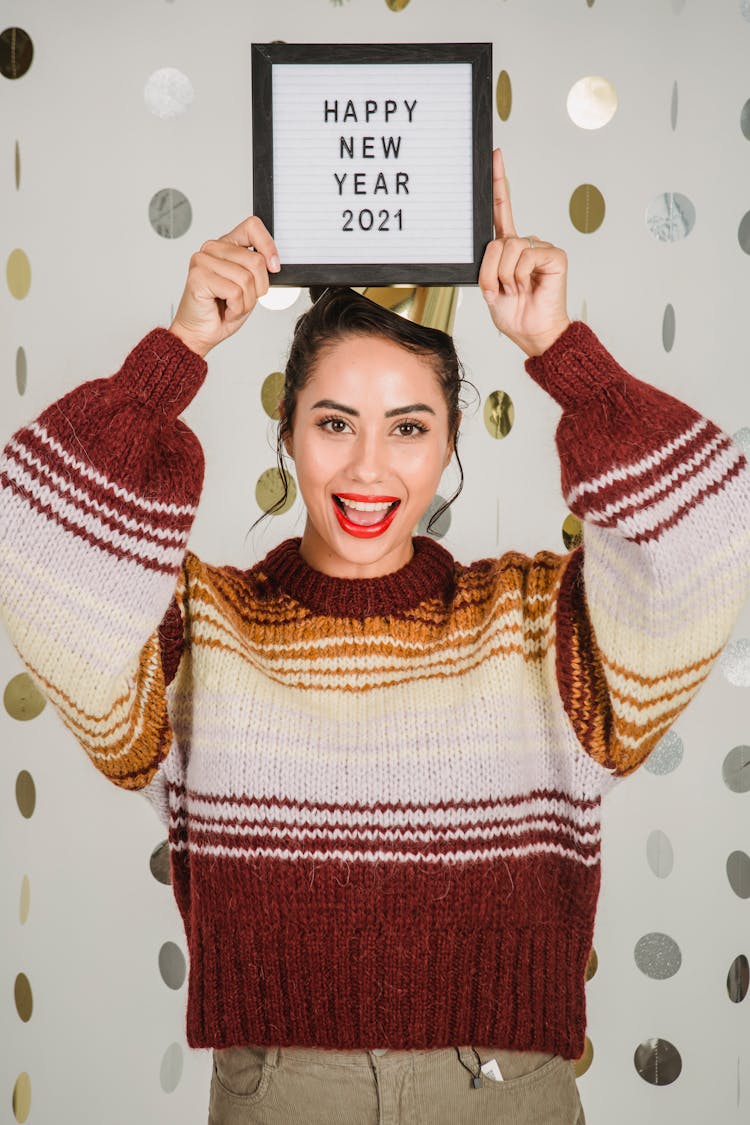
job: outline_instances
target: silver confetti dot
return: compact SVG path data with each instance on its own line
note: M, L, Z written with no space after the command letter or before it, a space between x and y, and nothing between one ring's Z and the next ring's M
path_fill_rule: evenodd
M183 1073L183 1052L180 1044L174 1042L168 1047L164 1054L160 1069L160 1081L162 1089L167 1093L173 1092L179 1083Z
M166 67L154 71L147 80L144 89L144 98L147 108L155 115L163 119L172 119L186 112L194 98L194 90L189 78L177 68Z
M747 994L750 983L750 964L747 957L743 954L736 957L729 969L727 980L727 990L730 1000L735 1003L741 1003Z
M685 237L692 231L696 218L695 207L690 199L681 193L667 192L654 198L648 206L646 213L646 223L652 235L660 241L673 242Z
M680 765L684 752L684 746L682 740L675 731L668 731L662 738L654 749L644 762L645 768L650 772L657 775L664 775L673 771Z
M727 755L722 766L722 774L724 782L731 791L738 793L745 793L750 792L750 746L744 745L737 745Z
M634 954L636 965L644 974L653 979L667 979L675 975L681 967L682 959L679 947L673 939L664 933L653 932L643 936L636 944Z
M662 329L662 336L663 346L666 352L670 352L674 344L676 327L675 310L671 304L667 304L664 311Z
M673 1083L682 1071L682 1063L680 1053L672 1043L664 1039L654 1038L642 1042L635 1051L634 1060L635 1067L642 1078L653 1085L661 1086Z
M750 686L750 638L741 638L727 644L720 658L720 668L727 681L736 686Z
M738 445L746 457L750 457L750 427L743 427L734 434L733 437L734 442Z
M743 899L750 899L750 857L745 852L737 850L731 853L727 860L726 867L727 875L730 885L737 896Z
M740 0L740 10L743 18L750 22L750 0Z
M671 842L664 832L658 829L651 832L648 838L646 848L648 862L651 869L658 878L665 878L669 876L673 868L674 858Z

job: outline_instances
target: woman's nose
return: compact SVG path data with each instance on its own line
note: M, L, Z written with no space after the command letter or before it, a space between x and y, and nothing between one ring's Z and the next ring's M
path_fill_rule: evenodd
M367 483L373 483L384 478L385 452L382 443L376 436L360 435L354 444L350 464L350 471L352 479Z

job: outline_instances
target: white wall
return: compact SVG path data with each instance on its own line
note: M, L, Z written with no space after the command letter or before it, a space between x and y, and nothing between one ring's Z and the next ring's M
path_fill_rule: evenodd
M5 1L1 27L24 27L34 42L33 66L19 79L0 78L0 260L21 247L31 260L32 287L22 300L0 290L0 415L3 439L78 381L111 373L146 330L170 322L193 249L231 228L251 210L250 42L493 40L495 67L510 74L514 102L507 122L494 115L495 142L503 145L519 229L563 245L570 255L570 314L585 317L625 367L696 406L732 434L750 425L748 322L750 259L738 242L738 225L750 206L750 145L739 125L749 92L750 3L740 0L419 0L394 13L380 0L225 0ZM203 1122L206 1118L211 1052L189 1052L183 1036L185 988L170 990L159 975L158 954L164 941L185 944L170 890L151 877L148 858L163 834L147 802L105 783L48 708L35 720L21 723L0 709L1 924L0 1095L6 1121L18 1074L29 1073L32 1089L31 1122ZM750 851L750 795L731 792L722 779L722 761L733 747L750 741L746 687L730 684L718 667L676 728L685 750L679 767L662 775L644 768L609 798L605 819L604 880L596 937L599 970L587 986L593 1063L579 1082L589 1125L740 1123L750 1113L750 1001L730 1003L725 982L733 958L750 952L750 900L733 892L724 867L731 851ZM564 507L553 440L558 409L524 373L521 354L494 333L478 290L467 288L454 330L469 375L484 398L495 388L510 392L516 408L515 428L503 442L490 439L478 410L467 418L462 439L467 484L444 543L462 560L510 548L560 550ZM286 313L259 309L241 332L211 354L208 380L184 416L206 448L208 477L190 547L209 561L245 566L302 526L299 507L245 539L255 515L254 481L273 461L271 424L259 405L262 380L282 365L294 318L305 306L305 297ZM583 131L566 116L566 96L573 83L590 74L609 78L620 99L614 119L601 130ZM145 108L143 89L151 72L177 66L193 83L195 100L184 115L164 121ZM658 242L644 221L649 202L664 192L683 192L696 207L696 227L681 241ZM157 237L148 221L148 200L165 186L183 191L193 207L192 228L173 241ZM684 1065L678 1081L660 1088L643 1081L632 1062L636 1046L652 1037L670 1040ZM652 931L669 934L682 950L682 968L668 980L651 980L635 965L634 944ZM598 231L583 235L571 225L567 201L580 183L594 183L605 196L606 218ZM657 827L669 836L676 858L671 876L657 879L646 861L646 838ZM34 778L38 800L32 817L22 818L15 801L16 776L25 768ZM163 1090L159 1071L171 1043L182 1047L184 1069L173 1093ZM13 1000L14 981L22 971L32 984L34 1007L29 1022L19 1020ZM23 670L4 633L0 638L0 687ZM668 302L676 311L676 341L670 353L662 345L662 316ZM27 353L28 387L22 396L15 387L17 348ZM32 888L28 920L19 917L23 876ZM745 609L734 638L750 636L750 609ZM21 158L20 187L12 172L15 141ZM669 119L674 82L678 91L676 128Z

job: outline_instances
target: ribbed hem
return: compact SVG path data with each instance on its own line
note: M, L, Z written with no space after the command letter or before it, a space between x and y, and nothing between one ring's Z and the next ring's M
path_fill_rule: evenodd
M121 369L112 379L113 386L124 385L130 398L159 410L168 418L176 419L191 401L205 380L208 367L206 360L186 346L183 341L163 327L157 327L147 334L128 354Z
M510 1049L546 1051L577 1059L583 1052L586 1026L585 971L591 946L599 867L584 870L552 856L530 864L510 862L512 889L505 871L486 864L466 865L466 870L419 870L417 865L319 864L272 861L250 865L238 861L191 858L191 904L188 916L190 963L186 1038L191 1047L224 1047L253 1044L339 1048L429 1049L461 1044L498 1044Z
M379 615L396 616L430 599L450 600L453 592L455 565L452 555L439 544L425 536L418 536L413 539L414 556L406 565L393 573L370 579L353 579L328 576L310 567L299 553L300 538L288 539L271 551L255 570L269 577L276 587L313 612L339 618L362 618Z
M612 385L618 385L633 378L616 361L599 340L593 331L582 321L573 321L568 327L542 355L527 358L525 368L529 375L566 410L575 410Z

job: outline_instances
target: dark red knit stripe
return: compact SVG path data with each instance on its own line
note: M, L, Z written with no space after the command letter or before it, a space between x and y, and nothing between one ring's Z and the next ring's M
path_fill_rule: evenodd
M641 544L656 540L666 531L680 522L686 513L694 509L710 496L718 494L733 479L740 473L747 463L743 456L734 465L729 468L719 480L705 486L688 501L683 504L669 517L658 524L653 529L628 537L633 543Z
M585 494L585 507L599 511L612 504L617 504L622 497L642 492L662 480L660 486L645 499L622 506L608 518L607 524L612 527L619 521L636 512L655 504L711 465L724 451L732 446L732 440L726 436L719 445L697 465L682 473L676 481L672 480L663 481L662 478L684 464L691 455L681 450L670 459L671 464L662 463L657 468L637 477L629 477L625 482L619 481L614 485L598 491L593 496ZM701 440L698 444L702 445L714 436L706 437L705 433L700 433ZM601 521L597 521L597 525L602 526Z
M143 569L151 570L173 576L177 573L179 567L167 566L158 562L158 560L144 557L125 550L108 541L96 537L83 528L52 510L36 498L25 488L7 479L7 474L3 473L0 476L0 486L12 488L15 493L23 496L30 507L44 516L51 522L64 529L82 540L87 544L105 552L119 559L135 560Z
M245 850L268 849L283 854L295 851L334 852L344 850L366 854L375 851L389 851L417 856L422 854L441 855L473 851L485 852L498 847L513 849L525 848L538 844L548 848L562 847L573 851L586 858L598 856L600 848L598 841L592 844L584 844L568 834L537 830L529 830L509 837L499 833L491 838L481 833L458 840L396 841L376 835L374 839L364 840L359 836L347 835L328 839L301 833L281 837L260 832L242 838L216 830L202 831L191 825L189 829L190 844L195 847L221 847L241 855Z
M83 475L74 465L69 465L47 444L40 439L28 428L15 435L15 440L23 445L49 469L89 495L94 500L117 510L118 516L138 521L147 521L158 524L175 536L190 530L194 516L189 513L180 514L172 512L150 511L101 484L95 480ZM51 488L58 488L35 465L31 465L12 450L11 455L21 463L26 471ZM111 484L119 489L135 493L137 489L130 487L122 481L110 480ZM80 505L79 499L70 497L71 502ZM73 451L69 451L77 460L81 459ZM99 469L100 475L109 476L106 472ZM143 497L144 501L155 499Z
M543 799L550 801L562 801L578 809L591 809L600 806L600 797L589 799L576 797L557 789L532 789L527 794L498 798L486 798L474 800L445 800L423 803L407 801L385 802L349 802L343 803L313 801L309 799L298 800L290 797L264 796L237 794L221 795L189 789L185 786L169 782L169 789L177 795L184 795L190 800L239 805L267 804L285 808L316 809L326 811L403 811L468 809L511 806L515 807L530 800Z

